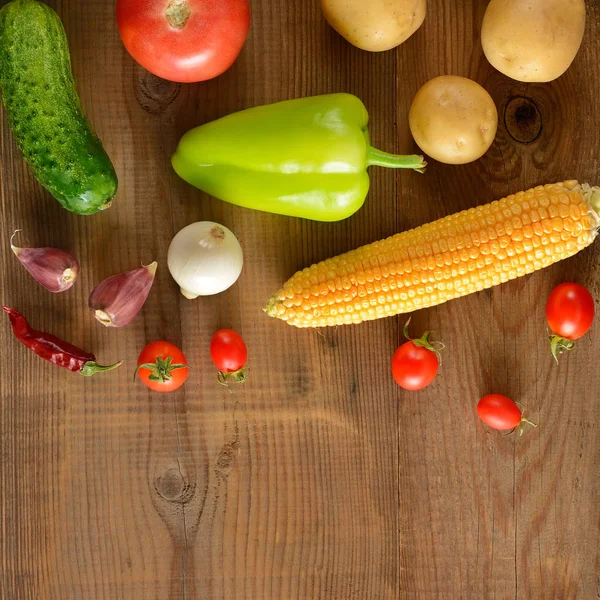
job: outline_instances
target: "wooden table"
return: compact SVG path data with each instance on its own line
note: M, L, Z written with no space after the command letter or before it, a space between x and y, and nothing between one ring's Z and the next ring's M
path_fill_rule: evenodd
M599 326L556 366L548 354L543 304L553 286L568 279L581 282L600 298L600 254L595 246L564 263L509 284L413 315L413 332L431 328L446 344L440 376L425 392L403 393L391 378L389 360L402 338L403 317L318 332L297 330L269 319L260 311L268 298L295 270L357 246L537 184L572 178L597 184L600 167L599 101L600 1L589 1L585 44L568 74L548 85L526 85L511 81L491 68L482 53L478 32L487 2L430 0L426 25L398 50L376 55L354 49L324 23L317 0L252 0L252 33L234 68L213 82L181 86L155 78L134 63L121 44L110 0L51 0L65 23L83 106L114 161L121 183L113 208L90 218L66 213L32 177L3 118L0 123L1 301L27 314L34 325L95 351L103 362L126 359L122 370L87 380L45 364L14 340L5 319L0 328L0 597L4 600L380 600L591 599L600 596L600 373L595 357L600 347ZM412 98L423 82L442 73L474 77L492 94L501 116L497 140L483 160L459 168L432 163L426 175L372 168L372 190L362 210L342 223L322 224L244 210L213 199L182 182L170 168L170 157L181 134L193 126L250 106L308 95L343 91L358 94L369 108L373 143L390 151L415 152L406 119ZM231 227L243 244L246 265L237 285L220 295L189 302L180 295L166 268L166 250L175 231L198 220L214 220ZM101 278L158 259L157 280L142 314L125 330L104 329L88 314L87 295ZM81 279L69 293L53 296L35 284L9 250L9 238L14 228L24 228L32 243L73 249L83 265ZM153 394L131 380L137 354L147 341L163 338L181 345L194 368L184 390L170 395ZM221 326L241 331L250 348L251 379L232 395L217 384L208 351L210 336ZM539 428L521 437L503 437L481 425L474 411L479 397L494 390L522 401Z

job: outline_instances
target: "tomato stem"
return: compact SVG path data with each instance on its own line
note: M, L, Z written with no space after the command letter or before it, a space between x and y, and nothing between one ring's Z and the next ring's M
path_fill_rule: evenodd
M538 426L537 424L522 416L520 421L516 429L518 429L519 433L519 436L522 436L524 433L524 429L523 424L526 423L535 428L539 427Z
M185 364L173 364L173 357L163 358L158 356L155 363L145 363L138 366L134 373L134 379L138 374L140 369L149 369L151 372L148 378L151 381L157 381L163 384L172 379L172 371L179 369L189 368L189 366Z
M575 347L575 343L571 340L567 338L555 334L549 335L549 339L551 346L551 353L558 365L558 355L571 350Z
M180 30L184 28L191 15L191 10L188 4L187 0L170 0L165 12L166 19L171 27Z
M249 367L245 367L233 372L217 372L217 380L219 384L224 386L228 388L231 394L232 392L229 384L232 379L236 383L240 384L245 382L248 376Z
M433 333L433 331L426 331L421 338L414 339L409 336L408 329L412 317L409 317L403 329L403 335L416 346L422 347L434 353L437 357L441 366L441 357L440 350L444 350L445 346L441 341L430 341L430 337Z

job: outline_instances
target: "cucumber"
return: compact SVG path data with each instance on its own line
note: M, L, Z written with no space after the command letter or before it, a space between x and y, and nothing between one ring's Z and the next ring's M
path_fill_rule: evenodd
M13 0L0 9L0 85L8 121L25 158L39 182L68 210L81 215L89 215L108 207L117 190L117 178L112 164L82 111L72 72L68 43L61 20L51 8L36 0Z

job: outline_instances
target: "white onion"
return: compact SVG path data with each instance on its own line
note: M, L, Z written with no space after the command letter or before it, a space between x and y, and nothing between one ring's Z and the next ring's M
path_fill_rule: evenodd
M243 264L243 256L241 246L232 232L225 226L208 221L194 223L184 228L173 238L168 251L168 267L171 274L180 287L183 295L190 300L200 296L213 295L222 292L232 286L240 276Z

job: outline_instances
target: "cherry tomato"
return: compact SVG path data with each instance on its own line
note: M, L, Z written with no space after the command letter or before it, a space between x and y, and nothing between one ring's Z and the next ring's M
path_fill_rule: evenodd
M150 72L162 78L177 82L197 82L214 78L226 71L237 58L246 40L250 23L250 13L248 0L117 0L117 23L124 45L134 59Z
M187 360L179 348L166 341L157 341L149 344L143 349L138 358L138 366L136 372L139 377L148 388L161 392L171 392L182 386L188 378L189 372Z
M499 394L491 394L483 397L479 402L477 408L477 412L479 417L484 423L493 428L499 430L511 430L517 427L522 421L522 412L515 402L506 396Z
M210 352L213 362L219 371L219 382L225 384L231 378L240 384L247 378L247 369L245 368L247 361L247 349L243 340L239 334L232 330L228 329L223 329L216 332L213 337L210 344Z
M439 367L439 362L435 350L418 345L420 340L412 340L405 343L398 348L394 354L392 360L392 372L396 381L402 388L412 391L421 390L430 384L434 379L437 374Z
M593 321L595 312L595 307L593 298L588 290L582 286L574 283L563 283L556 287L551 293L546 306L546 316L550 329L556 334L569 340L574 340L579 338L589 331Z

